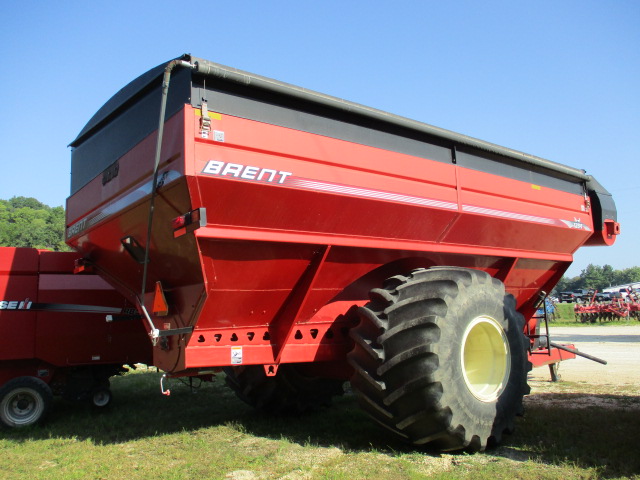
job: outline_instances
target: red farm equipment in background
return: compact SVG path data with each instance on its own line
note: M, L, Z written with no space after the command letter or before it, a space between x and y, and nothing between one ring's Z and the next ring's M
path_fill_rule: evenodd
M627 299L629 307L629 317L637 319L635 320L640 320L640 295L637 290L629 289Z
M124 364L151 363L151 349L146 332L139 321L104 322L107 313L122 317L137 318L137 313L127 301L101 278L96 275L74 275L74 264L78 257L77 253L44 251L35 249L0 247L0 424L10 427L20 427L35 423L43 419L52 406L53 395L59 395L69 400L87 401L98 407L105 407L110 401L109 377L122 373Z
M554 382L559 380L558 372L559 362L566 360L573 359L577 356L581 356L590 360L606 365L606 361L601 359L577 350L573 344L558 344L551 341L549 326L549 316L554 317L556 305L548 297L544 297L539 306L535 314L527 324L527 328L536 328L535 332L531 331L526 331L527 336L530 338L529 359L533 367L541 367L547 365L550 371L551 379Z
M609 300L601 301L596 300L597 290L587 303L576 303L574 306L574 314L577 322L588 323L592 323L627 319L632 318L640 319L640 299L637 293L632 289L622 289L618 292L612 293ZM624 291L625 295L620 294Z
M175 376L224 370L228 383L244 401L264 411L297 411L327 403L349 380L364 410L389 431L410 443L445 450L480 450L512 429L527 392L528 350L536 347L537 321L534 317L541 293L555 287L581 245L612 245L619 231L612 196L592 177L579 170L329 96L186 55L150 70L122 89L95 114L73 142L71 194L67 202L67 243L80 253L84 261L138 308L154 346L152 364Z

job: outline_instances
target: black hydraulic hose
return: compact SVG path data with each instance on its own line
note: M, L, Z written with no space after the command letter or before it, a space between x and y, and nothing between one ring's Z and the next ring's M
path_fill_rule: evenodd
M152 231L152 227L157 186L158 173L161 155L166 108L170 79L172 70L177 66L181 66L187 68L193 68L192 64L183 60L177 59L168 63L165 69L162 84L162 95L155 155L152 186L149 210L143 265L143 271L141 289L141 294L139 300L140 305L144 310L144 296L146 292L150 246Z

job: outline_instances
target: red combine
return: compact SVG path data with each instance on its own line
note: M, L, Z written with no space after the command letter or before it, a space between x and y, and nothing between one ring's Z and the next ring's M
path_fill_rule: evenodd
M138 321L105 323L105 313L127 316L132 306L101 278L95 275L74 275L74 265L78 253L44 251L28 248L1 247L0 252L0 424L9 427L21 427L35 423L43 419L51 407L54 394L75 401L87 400L97 407L105 407L110 401L109 378L123 371L123 364L151 363L151 350L146 333Z
M192 375L223 368L229 384L242 399L262 410L299 410L328 402L349 379L365 411L391 432L413 444L448 450L479 450L511 429L527 392L527 351L536 326L532 317L544 292L549 292L570 265L575 250L583 245L611 245L619 231L612 196L592 177L579 170L360 105L186 55L150 70L122 89L97 112L73 142L71 192L67 205L67 242L83 255L84 261L139 308L153 343L153 364L173 375Z

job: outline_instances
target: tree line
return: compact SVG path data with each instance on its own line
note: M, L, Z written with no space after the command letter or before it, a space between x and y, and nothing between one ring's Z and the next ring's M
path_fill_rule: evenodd
M608 287L633 283L640 283L640 267L636 266L620 270L614 270L612 266L608 265L601 266L590 264L583 270L580 275L572 278L564 277L560 280L555 288L556 292L567 291L578 289L588 289L601 291Z
M71 249L64 243L65 221L65 212L63 206L53 207L46 205L34 198L21 196L5 200L0 199L0 246L23 247L31 247L41 249L47 249L55 251L68 251Z

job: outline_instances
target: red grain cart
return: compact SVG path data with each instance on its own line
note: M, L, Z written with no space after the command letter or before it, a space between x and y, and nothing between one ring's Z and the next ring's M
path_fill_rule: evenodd
M106 406L110 401L109 378L123 371L123 364L151 363L151 348L145 330L139 321L109 323L105 322L105 312L116 313L132 306L101 278L95 275L74 275L74 262L78 257L77 253L43 251L29 248L16 248L2 247L0 251L0 424L11 427L26 426L42 420L51 407L53 394L60 395L69 400L86 400L98 407Z
M512 428L526 392L528 333L536 330L532 318L542 291L551 291L582 244L611 245L619 231L612 196L592 177L579 170L332 97L186 55L149 71L122 89L95 114L73 142L71 193L67 203L67 240L91 266L140 309L155 347L153 364L174 375L193 375L216 368L225 370L229 385L247 402L263 410L299 410L328 402L349 379L364 409L391 432L413 444L428 444L443 450L479 450Z

